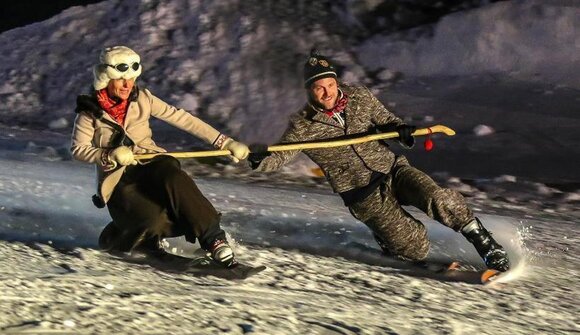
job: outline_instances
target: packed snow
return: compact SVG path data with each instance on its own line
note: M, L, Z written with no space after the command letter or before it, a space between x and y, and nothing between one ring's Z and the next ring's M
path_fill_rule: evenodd
M578 242L577 223L547 219L537 212L530 218L501 215L478 213L511 255L515 270L503 282L487 286L439 281L401 268L399 263L380 256L368 229L353 219L337 197L328 191L302 187L279 188L221 179L197 179L201 190L223 214L223 225L234 242L240 260L254 265L267 264L267 271L242 282L232 282L217 278L165 273L151 268L121 262L96 249L97 236L108 220L106 210L96 210L89 201L93 190L91 168L77 163L47 159L40 155L2 152L0 168L0 246L2 273L0 305L5 312L0 318L1 330L7 333L60 331L78 333L155 333L160 330L171 333L247 333L251 331L262 334L374 334L387 332L400 334L479 333L483 334L545 332L563 334L577 331L578 257L573 249ZM477 268L484 266L473 249L462 237L409 208L427 225L433 244L431 259L454 259ZM174 253L188 255L195 247L180 239L169 239L167 248ZM362 249L356 245L366 245L368 250Z
M580 332L578 235L580 183L577 167L580 163L580 118L576 109L580 102L579 5L569 0L504 1L449 15L432 25L388 35L379 34L356 43L324 25L306 25L319 8L305 6L278 8L270 0L261 8L250 1L110 1L88 6L71 8L48 20L0 34L0 267L0 333L190 334L570 334ZM144 71L138 82L160 97L185 108L224 131L244 141L275 142L289 117L305 100L299 77L305 55L314 43L341 63L345 80L367 84L391 110L415 125L446 124L457 131L456 137L432 136L436 147L429 153L422 150L422 139L409 151L390 145L439 182L464 194L472 209L508 250L515 269L500 282L486 286L432 279L381 256L367 228L355 220L304 156L277 174L257 174L244 165L229 165L222 161L183 161L184 167L223 216L223 223L242 262L269 267L266 271L245 281L172 274L114 259L97 248L98 234L109 221L107 211L93 207L89 197L94 193L93 167L71 160L68 151L75 96L91 88L91 69L102 46L127 44L142 55ZM455 259L473 268L483 268L482 261L463 237L409 207L427 226L433 245L431 259ZM173 151L208 148L178 131L154 121L155 141ZM181 239L169 239L167 249L187 255L196 248ZM349 16L342 23L359 24Z

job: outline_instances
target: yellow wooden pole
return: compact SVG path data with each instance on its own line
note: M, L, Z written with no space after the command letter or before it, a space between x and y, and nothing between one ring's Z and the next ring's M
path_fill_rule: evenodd
M397 131L392 132L372 134L350 139L327 141L321 141L305 143L292 143L269 146L267 150L271 152L280 151L318 149L329 148L363 143L372 141L395 138L399 136ZM231 154L229 150L205 150L207 151L181 152L160 153L135 155L136 160L150 159L158 155L169 155L176 158L197 158L204 157L225 156ZM426 128L418 129L411 136L421 136L433 133L443 133L449 136L455 135L455 131L443 125L437 125Z

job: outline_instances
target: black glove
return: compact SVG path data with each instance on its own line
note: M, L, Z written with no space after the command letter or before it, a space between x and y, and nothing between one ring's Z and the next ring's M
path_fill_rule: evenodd
M260 143L257 143L249 145L250 152L247 158L249 164L252 169L256 169L262 161L262 160L271 155L271 152L268 151L268 146L265 144Z
M398 132L399 136L399 141L404 145L409 148L413 147L414 143L415 143L415 139L411 134L416 130L416 126L415 126L403 124L396 127L396 131Z

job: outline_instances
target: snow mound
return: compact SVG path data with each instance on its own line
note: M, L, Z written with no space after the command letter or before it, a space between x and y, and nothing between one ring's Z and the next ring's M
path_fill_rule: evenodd
M373 70L387 68L393 71L399 71L409 76L456 75L471 75L479 73L508 73L514 77L524 80L539 80L568 85L580 89L580 54L578 48L580 25L580 8L565 0L557 1L531 0L529 1L504 1L469 11L446 16L433 26L428 35L423 29L385 36L378 35L365 41L358 50L359 59L366 67Z

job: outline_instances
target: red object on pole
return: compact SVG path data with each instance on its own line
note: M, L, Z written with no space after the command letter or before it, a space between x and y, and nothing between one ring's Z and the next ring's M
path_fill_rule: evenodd
M431 140L431 136L432 132L431 128L427 128L429 132L429 133L427 136L425 141L424 142L424 147L427 152L431 151L433 149L434 145L433 141Z

